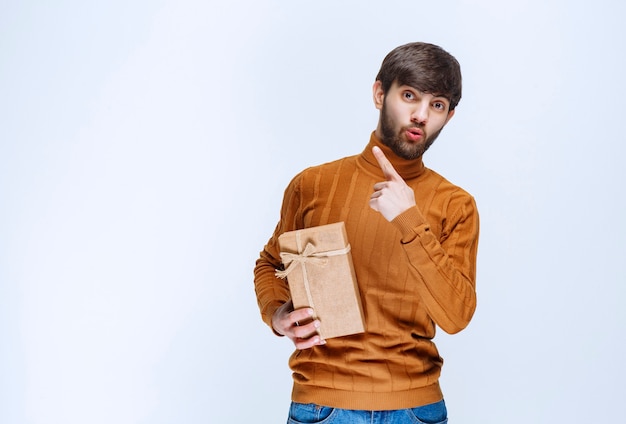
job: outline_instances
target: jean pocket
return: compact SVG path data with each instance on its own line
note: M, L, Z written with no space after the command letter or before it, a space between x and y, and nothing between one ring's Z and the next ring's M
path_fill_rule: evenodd
M415 421L416 424L447 424L447 411L444 400L419 407L408 409L407 411Z
M329 423L334 410L334 408L327 407L314 404L303 404L295 402L292 402L289 411L289 417L288 424L312 424Z

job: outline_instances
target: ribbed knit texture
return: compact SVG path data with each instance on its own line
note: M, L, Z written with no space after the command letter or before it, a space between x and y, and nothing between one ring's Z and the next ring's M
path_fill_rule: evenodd
M285 191L280 220L274 233L261 253L255 268L255 288L263 320L271 327L271 318L278 307L290 298L287 283L275 277L274 270L281 266L277 238L283 232L341 221L345 222L366 320L366 333L327 340L326 345L294 352L289 361L294 380L292 399L297 402L318 404L348 409L385 410L414 407L442 400L438 381L443 361L432 341L436 325L450 333L458 332L468 325L476 307L475 272L479 227L477 211L473 197L423 165L421 159L409 161L397 157L372 134L369 144L361 154L304 170L292 180ZM375 145L379 146L398 172L414 190L417 205L401 214L390 222L368 206L374 183L385 180L371 149Z

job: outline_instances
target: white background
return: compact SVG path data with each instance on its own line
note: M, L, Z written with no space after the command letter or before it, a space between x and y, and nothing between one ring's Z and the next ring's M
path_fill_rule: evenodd
M362 151L378 118L371 100L371 86L385 53L398 45L418 40L439 44L461 61L465 93L455 116L425 158L427 165L474 194L481 214L477 313L467 330L453 337L439 331L436 341L446 361L441 379L452 423L553 423L619 422L624 395L626 302L624 181L625 3L618 1L342 1L242 1L155 0L151 1L1 1L0 6L0 423L285 423L291 384L287 361L292 348L288 340L276 338L261 321L253 290L252 271L256 257L274 228L284 188L293 175L305 167Z

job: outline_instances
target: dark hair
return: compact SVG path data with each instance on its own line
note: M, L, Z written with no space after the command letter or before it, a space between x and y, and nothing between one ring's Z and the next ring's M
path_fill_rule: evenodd
M408 85L420 91L442 96L450 100L450 110L454 109L461 99L462 81L460 66L455 58L439 46L420 42L415 42L399 46L386 55L383 61L376 80L381 81L383 93L387 93L394 81L401 85Z

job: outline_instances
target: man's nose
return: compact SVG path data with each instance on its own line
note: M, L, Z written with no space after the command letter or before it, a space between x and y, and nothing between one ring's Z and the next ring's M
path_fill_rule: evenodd
M428 121L429 111L429 106L427 102L420 102L415 108L412 112L411 117L411 121L420 124L424 124Z

